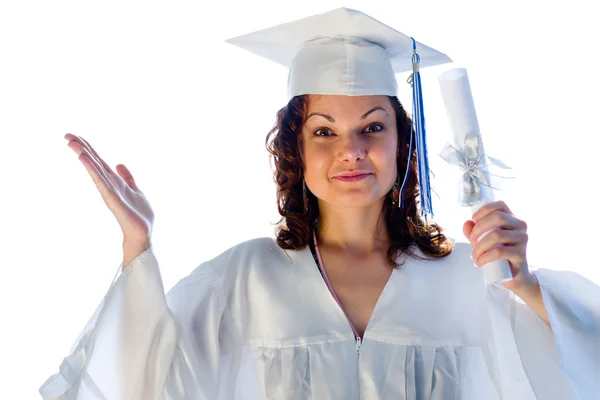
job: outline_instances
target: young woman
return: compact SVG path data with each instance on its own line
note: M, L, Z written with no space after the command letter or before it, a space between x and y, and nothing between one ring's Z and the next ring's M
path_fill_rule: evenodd
M165 295L151 243L153 213L149 203L124 164L113 171L85 139L68 133L65 137L94 181L102 197L119 222L124 236L124 268L58 372L39 389L45 399L516 399L590 398L597 388L598 359L585 354L598 351L599 314L589 305L600 298L600 289L576 274L529 269L526 258L527 227L502 201L485 205L463 226L470 243L452 243L436 224L423 222L418 209L417 153L411 143L414 133L411 120L396 97L367 83L366 93L339 94L340 86L325 91L318 74L298 75L309 67L296 59L306 69L294 71L290 102L279 111L275 127L267 137L267 147L274 160L278 207L282 218L276 238L260 238L241 243L198 267ZM508 259L514 279L501 285L485 285L480 266L497 259ZM368 58L357 52L343 56L357 65ZM335 16L347 22L357 13L344 9ZM295 92L296 84L308 80L318 85ZM477 241L483 233L495 228L494 232ZM371 72L365 79L380 79ZM314 65L324 59L312 58Z

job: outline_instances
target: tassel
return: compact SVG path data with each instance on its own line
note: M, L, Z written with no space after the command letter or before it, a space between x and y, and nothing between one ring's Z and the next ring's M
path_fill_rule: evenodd
M423 105L421 81L419 69L420 58L416 51L416 41L412 38L413 44L413 54L412 58L413 68L413 72L408 81L411 85L413 90L413 114L412 116L413 130L415 137L415 144L417 156L418 170L418 174L420 189L420 214L427 221L428 217L433 217L433 212L431 198L431 190L425 124ZM401 207L404 208L404 191L408 176L408 169L411 161L413 140L411 132L407 169L401 189Z

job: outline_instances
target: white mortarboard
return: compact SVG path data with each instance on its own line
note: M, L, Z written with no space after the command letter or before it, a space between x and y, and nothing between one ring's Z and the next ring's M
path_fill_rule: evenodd
M412 71L413 39L361 12L345 8L340 8L335 10L262 30L230 39L227 42L289 68L288 87L288 100L297 95L308 94L375 95L397 96L396 73ZM416 41L421 67L431 66L451 62L448 56Z
M426 217L432 214L429 174L419 68L452 62L449 57L438 51L426 46L361 12L344 7L230 39L227 42L289 68L288 83L288 100L295 96L307 94L321 94L359 96L364 95L380 95L397 96L396 73L412 71L414 145L416 149L419 171L421 214ZM403 194L408 175L408 170L401 187L402 199L398 204L403 207ZM412 153L413 139L411 134L409 154L409 164Z

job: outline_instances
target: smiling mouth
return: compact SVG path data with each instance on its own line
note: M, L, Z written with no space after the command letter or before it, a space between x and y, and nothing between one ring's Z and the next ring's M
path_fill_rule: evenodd
M366 174L359 174L351 176L337 176L333 178L340 180L341 181L348 182L359 181L364 179L371 175L373 175L369 173L364 173Z

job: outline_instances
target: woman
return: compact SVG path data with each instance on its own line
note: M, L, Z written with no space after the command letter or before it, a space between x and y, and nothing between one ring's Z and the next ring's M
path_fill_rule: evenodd
M599 372L597 359L582 359L593 349L600 317L580 302L560 299L584 289L591 299L599 299L598 288L582 277L541 270L531 273L526 260L526 224L514 216L502 201L483 206L463 227L471 243L452 244L436 224L426 224L418 214L417 154L411 144L412 123L396 97L370 87L366 95L323 94L321 89L303 89L278 113L276 126L267 137L267 146L274 159L279 211L283 219L275 240L266 237L242 243L200 266L165 295L150 239L154 217L150 205L124 164L114 173L86 140L68 133L65 137L91 176L106 203L119 222L124 236L124 268L58 373L49 379L40 390L45 399L551 399L588 398L596 388L592 375ZM514 279L499 286L485 286L480 269L472 268L471 255L478 266L500 258L509 260ZM315 74L309 74L292 81L290 93ZM585 320L572 317L583 310L589 312ZM475 239L493 228L500 228L480 240ZM345 9L343 18L357 16ZM515 301L516 294L527 304Z

